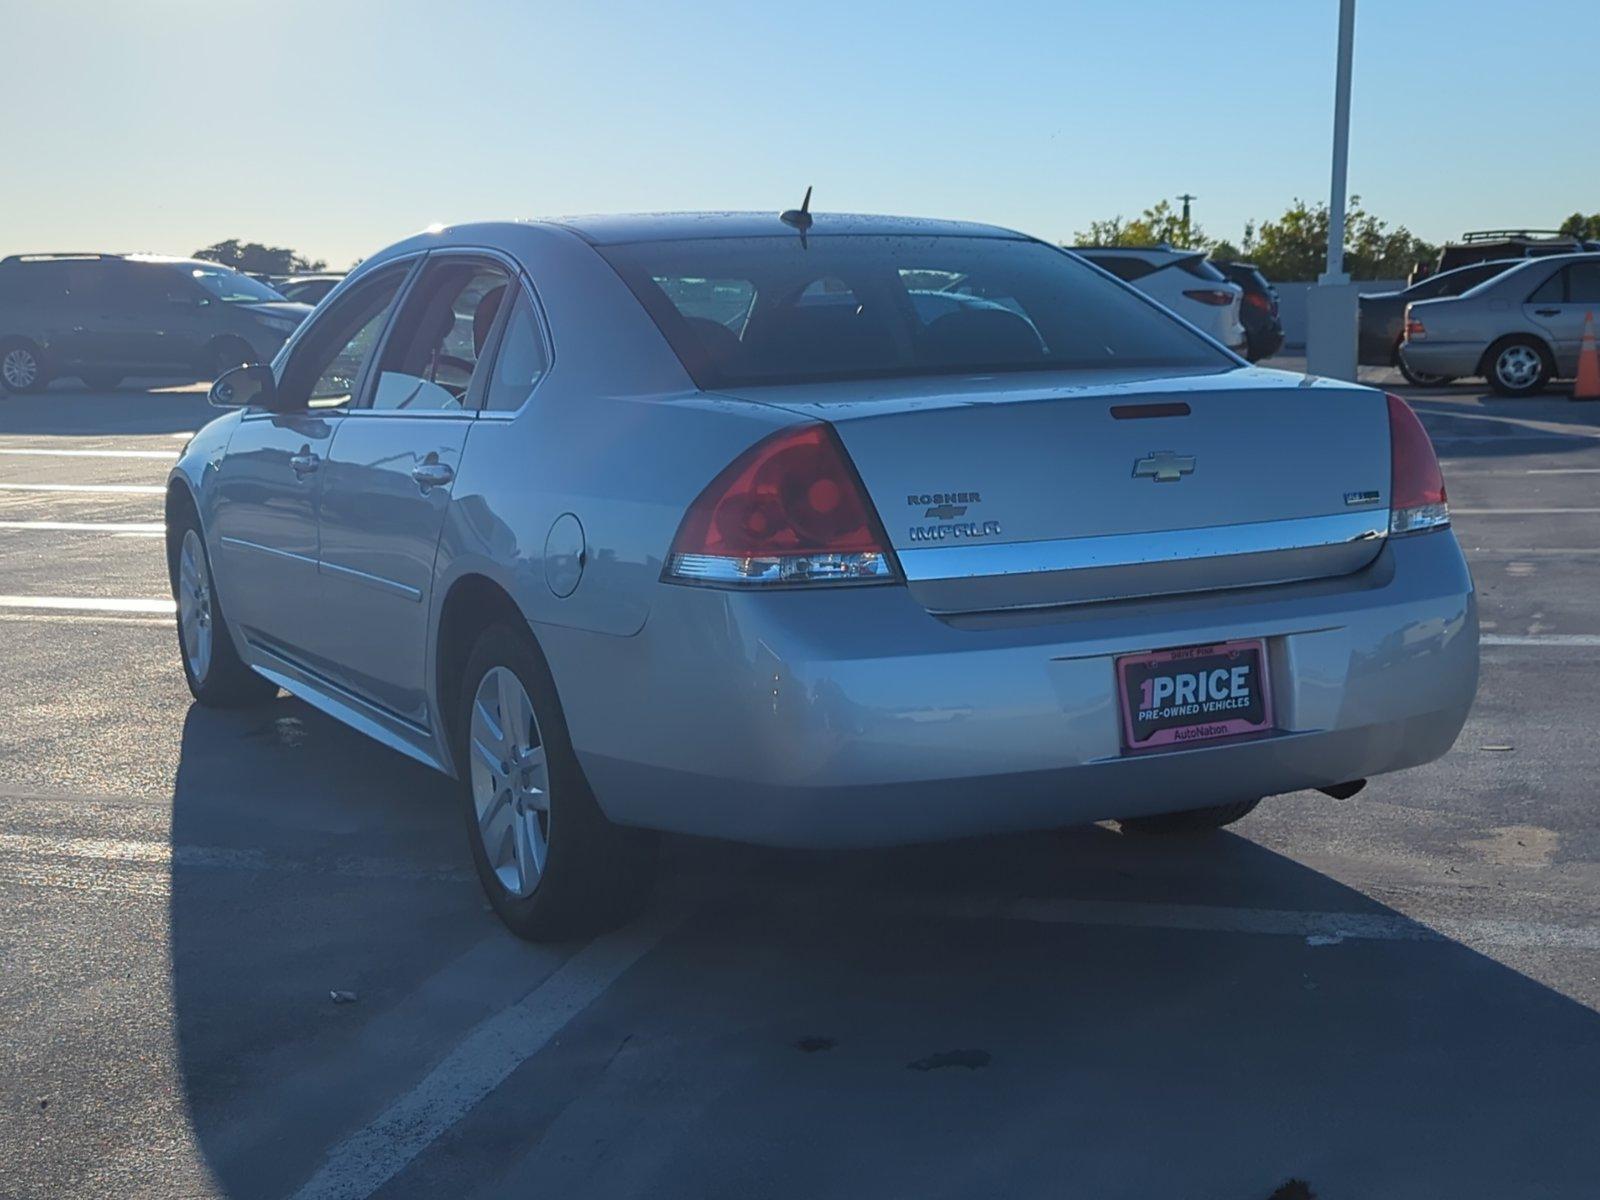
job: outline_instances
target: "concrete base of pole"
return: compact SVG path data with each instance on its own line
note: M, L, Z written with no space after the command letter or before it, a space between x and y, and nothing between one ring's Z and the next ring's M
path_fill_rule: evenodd
M1358 296L1363 285L1349 282L1347 278L1331 279L1325 276L1309 291L1307 299L1307 370L1310 374L1355 382L1357 369L1357 342Z

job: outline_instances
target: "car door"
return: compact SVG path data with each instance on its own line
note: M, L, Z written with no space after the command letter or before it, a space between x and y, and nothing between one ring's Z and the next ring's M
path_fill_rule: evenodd
M187 282L179 271L164 263L129 261L117 264L110 273L109 290L110 299L104 319L105 359L134 373L141 370L157 373L184 370L198 361L209 302L199 288Z
M279 397L295 406L284 413L247 409L234 432L210 489L213 571L230 620L255 649L289 659L296 667L306 667L321 619L317 520L327 460L339 425L359 388L411 263L401 263L377 272L304 330L278 371Z
M435 555L456 471L485 381L479 360L502 314L514 274L507 263L485 255L432 254L402 302L360 404L344 416L324 474L320 521L321 625L326 637L314 650L337 683L413 726L428 728L426 651Z
M1575 374L1587 314L1600 312L1600 261L1570 262L1533 292L1524 306L1524 315L1532 322L1546 330L1557 359L1556 375L1571 376Z

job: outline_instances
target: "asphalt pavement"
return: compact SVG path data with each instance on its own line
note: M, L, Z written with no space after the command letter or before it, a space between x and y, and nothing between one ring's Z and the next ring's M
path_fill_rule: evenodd
M1472 386L1408 393L1435 438L1483 605L1483 677L1476 709L1454 750L1437 764L1381 779L1345 802L1305 792L1271 799L1225 834L1174 843L1122 836L1113 825L875 853L804 854L671 838L650 908L634 925L587 943L535 948L506 934L480 898L451 784L284 696L260 710L224 714L192 706L179 670L162 557L162 482L185 437L211 416L197 387L88 393L64 382L41 396L0 399L0 894L0 1197L67 1197L1185 1197L1262 1200L1296 1177L1324 1200L1592 1196L1600 1187L1600 838L1594 817L1600 756L1600 404L1487 398Z

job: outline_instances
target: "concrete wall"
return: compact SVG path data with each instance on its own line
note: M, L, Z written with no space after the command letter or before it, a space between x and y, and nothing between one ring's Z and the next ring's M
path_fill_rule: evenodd
M1286 348L1304 348L1306 340L1307 316L1307 296L1314 283L1275 283L1280 299L1280 318L1284 327ZM1406 287L1406 280L1386 280L1359 281L1358 290L1363 293L1397 290Z

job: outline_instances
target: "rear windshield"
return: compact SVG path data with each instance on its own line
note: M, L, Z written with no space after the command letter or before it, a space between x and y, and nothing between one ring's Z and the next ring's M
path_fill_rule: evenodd
M703 388L867 378L1145 367L1223 370L1236 365L1224 352L1132 291L1052 246L1021 239L862 235L793 236L647 242L597 247L647 309L696 382Z

